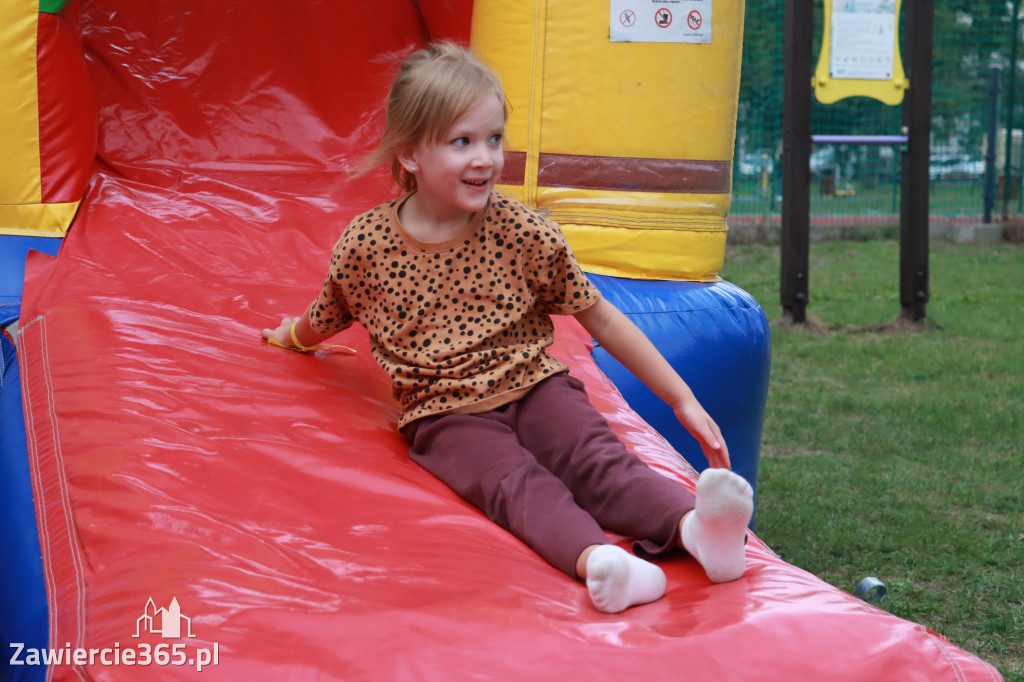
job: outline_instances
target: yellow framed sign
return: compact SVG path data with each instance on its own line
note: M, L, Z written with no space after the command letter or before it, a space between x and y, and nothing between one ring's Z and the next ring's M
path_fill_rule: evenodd
M901 0L824 0L824 30L820 53L813 79L815 96L821 103L830 104L851 96L871 97L888 105L900 104L908 85L900 56L898 22Z

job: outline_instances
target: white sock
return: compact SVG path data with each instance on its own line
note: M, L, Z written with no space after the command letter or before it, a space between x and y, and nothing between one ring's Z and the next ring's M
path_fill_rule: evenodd
M652 602L662 597L666 588L666 578L661 568L637 557L615 545L607 544L595 548L587 559L587 587L594 605L598 610L607 613L618 613L631 606Z
M745 567L745 539L747 527L753 511L753 491L748 482L740 476L726 469L705 469L697 482L695 510L684 517L681 527L681 538L683 546L701 564L710 580L716 583L728 582L742 577Z

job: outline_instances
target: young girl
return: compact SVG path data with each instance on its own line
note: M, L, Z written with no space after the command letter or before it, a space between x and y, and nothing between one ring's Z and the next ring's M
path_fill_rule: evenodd
M382 141L365 168L388 165L404 195L354 219L338 240L321 293L301 318L285 318L276 329L263 329L265 339L302 352L358 320L369 332L374 357L390 376L402 410L398 428L410 439L410 457L570 576L585 581L595 608L612 613L662 597L666 585L663 570L645 559L683 548L701 563L712 582L732 581L743 574L745 533L752 511L752 490L744 479L729 471L729 456L718 427L682 380L638 328L599 294L579 267L557 225L493 190L503 168L503 135L509 109L497 76L462 48L436 44L412 54L401 67L390 92ZM700 476L695 497L630 454L590 403L581 382L568 375L567 368L544 351L552 341L551 314L572 314L596 340L672 407L680 420L699 442L711 466ZM638 539L631 553L608 542L603 528Z

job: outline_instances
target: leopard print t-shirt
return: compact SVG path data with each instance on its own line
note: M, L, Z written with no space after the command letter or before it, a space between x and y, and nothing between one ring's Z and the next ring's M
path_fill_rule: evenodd
M354 219L337 242L323 289L311 309L311 326L322 334L335 333L358 321L369 331L373 356L392 379L394 395L403 407L399 427L423 417L446 412L478 412L490 410L522 397L536 382L568 369L544 351L553 342L552 314L574 314L596 303L600 297L575 260L559 227L510 198L493 192L487 209L474 217L463 231L445 243L422 243L408 234L399 223L398 209L407 196L382 205Z

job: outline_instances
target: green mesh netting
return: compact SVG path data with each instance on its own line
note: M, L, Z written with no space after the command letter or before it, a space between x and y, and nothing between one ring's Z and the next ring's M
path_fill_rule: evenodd
M1022 22L1014 22L1013 12L1021 12L1020 0L975 0L971 2L936 0L934 22L932 126L930 172L930 211L934 220L981 221L985 206L985 178L992 66L1000 68L991 204L994 218L1022 213L1021 160L1024 93L1021 64L1024 52L1013 47L1019 41ZM784 0L747 1L734 168L734 188L730 222L779 216L781 184ZM900 147L851 144L812 145L811 221L837 224L898 225ZM854 97L829 105L812 102L812 132L816 135L901 135L901 106L887 106L870 98ZM824 11L820 1L815 4L814 64L819 55ZM906 7L902 7L900 21L901 40ZM1007 160L1007 129L1014 130L1009 137L1009 164ZM902 49L904 65L909 56Z

